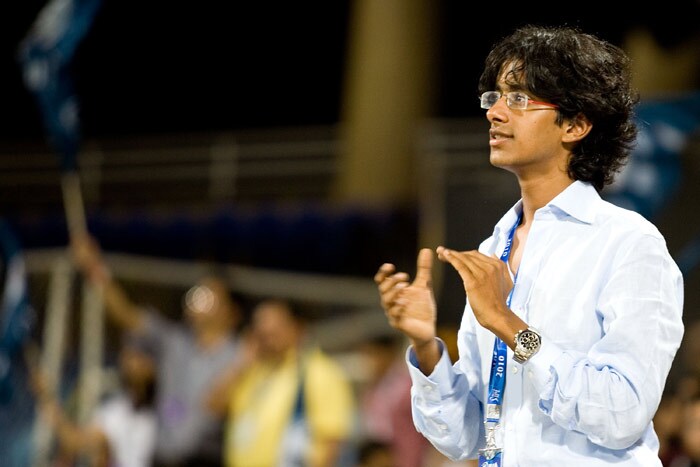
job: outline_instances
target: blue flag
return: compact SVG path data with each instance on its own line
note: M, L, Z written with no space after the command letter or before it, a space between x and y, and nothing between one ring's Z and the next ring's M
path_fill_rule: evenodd
M37 100L50 143L61 158L61 166L64 171L77 169L77 156L81 140L78 102L70 69L71 61L80 42L88 31L99 8L101 0L50 0L39 13L29 32L19 46L19 55L25 84Z
M35 313L29 302L26 272L21 247L14 232L7 223L0 219L0 399L0 464L9 467L26 467L30 465L32 449L32 429L34 417L34 400L29 387L24 348L34 327L35 321Z
M0 309L0 404L10 399L12 394L11 384L13 367L12 363L30 333L34 320L34 315L30 307L28 299L25 267L19 243L13 232L4 221L0 220L0 275L2 282Z

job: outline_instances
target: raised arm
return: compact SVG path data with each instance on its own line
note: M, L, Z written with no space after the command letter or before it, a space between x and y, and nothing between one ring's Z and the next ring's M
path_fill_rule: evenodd
M242 374L254 363L258 355L257 342L251 331L247 331L242 337L242 341L237 355L226 370L214 381L213 385L206 395L204 402L205 407L213 414L222 417L227 416L230 405L231 395Z
M105 306L109 317L114 324L127 331L139 331L145 322L143 311L128 296L123 288L112 276L102 257L99 245L93 237L86 233L72 236L70 248L75 264L84 277L101 290Z

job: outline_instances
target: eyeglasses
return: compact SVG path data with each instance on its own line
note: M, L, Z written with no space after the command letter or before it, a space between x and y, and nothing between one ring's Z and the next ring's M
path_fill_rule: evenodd
M527 95L521 92L509 92L505 94L507 106L511 109L518 110L523 110L527 109L529 104L533 104L540 105L555 109L559 107L554 104L533 100ZM480 105L482 109L489 109L495 105L496 103L504 94L499 91L486 91L480 97Z

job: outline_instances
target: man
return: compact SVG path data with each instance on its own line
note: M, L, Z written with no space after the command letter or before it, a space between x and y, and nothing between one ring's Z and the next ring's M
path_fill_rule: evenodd
M152 343L156 349L158 390L156 396L158 427L155 460L156 466L191 466L204 467L221 465L223 419L207 409L208 398L221 376L238 357L238 342L235 332L242 318L240 307L232 298L222 280L214 276L204 277L188 291L183 300L184 310L184 322L166 320L162 313L147 309L133 302L118 282L112 278L101 256L97 242L85 233L73 237L71 247L76 263L84 275L101 289L108 316L112 322L124 330L141 335Z
M570 28L523 27L496 44L487 58L479 83L480 101L489 122L490 163L516 175L522 198L497 222L493 234L479 245L478 251L460 251L438 246L437 258L452 265L463 281L467 301L458 336L459 360L451 365L443 343L436 336L436 306L430 279L433 256L429 248L419 251L415 280L388 263L380 266L375 278L389 323L406 334L411 342L407 358L413 382L413 414L416 427L441 451L453 459L479 458L479 465L659 466L658 441L651 424L673 359L682 339L683 279L658 230L640 215L603 201L598 193L611 181L632 147L637 132L631 116L638 99L630 86L629 60L620 48Z
M253 311L250 332L256 346L256 359L240 372L230 393L230 414L226 438L226 466L231 467L280 467L284 466L331 467L342 465L354 427L355 407L353 388L342 367L312 341L307 333L305 320L298 309L285 300L267 299L260 302Z

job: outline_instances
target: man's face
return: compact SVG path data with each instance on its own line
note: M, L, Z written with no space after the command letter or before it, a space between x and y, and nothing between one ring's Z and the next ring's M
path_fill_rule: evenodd
M513 109L508 106L505 94L514 91L524 92L532 100L539 101L538 96L530 95L517 84L518 77L512 71L512 65L506 65L499 77L496 90L504 95L485 113L491 125L489 136L490 160L493 165L513 172L517 175L538 174L547 174L554 170L566 172L568 152L562 143L564 128L556 123L557 113L555 108L543 105L531 104L525 110Z
M254 309L252 322L254 335L258 341L259 349L260 353L265 357L280 357L288 350L298 345L300 338L300 331L299 326L286 306L276 302L263 302Z
M156 363L153 356L150 355L142 350L132 347L126 346L120 351L119 362L120 368L123 378L131 384L142 384L150 382L155 378Z
M209 326L229 329L231 325L234 311L232 308L232 303L227 296L227 290L224 284L217 280L208 278L203 280L188 290L184 297L183 303L187 320L196 328L207 327Z

